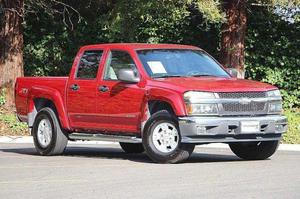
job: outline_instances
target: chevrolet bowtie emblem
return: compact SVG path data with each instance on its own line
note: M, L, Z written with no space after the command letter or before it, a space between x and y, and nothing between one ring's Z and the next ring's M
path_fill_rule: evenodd
M239 102L241 103L239 104L247 105L245 104L249 104L253 101L251 99L247 98L241 98Z

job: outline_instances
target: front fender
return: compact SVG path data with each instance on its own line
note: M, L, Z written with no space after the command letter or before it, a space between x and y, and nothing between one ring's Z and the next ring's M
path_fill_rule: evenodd
M175 91L162 88L151 88L153 89L149 89L149 94L148 99L151 100L158 100L166 102L171 105L172 109L173 107L174 113L178 116L182 116L186 115L186 111L184 101L182 96L181 93Z

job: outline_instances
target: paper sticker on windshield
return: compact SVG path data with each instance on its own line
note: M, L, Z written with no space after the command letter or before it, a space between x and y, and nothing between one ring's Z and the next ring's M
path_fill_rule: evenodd
M163 65L160 61L148 61L147 63L149 66L153 74L162 73L167 73Z

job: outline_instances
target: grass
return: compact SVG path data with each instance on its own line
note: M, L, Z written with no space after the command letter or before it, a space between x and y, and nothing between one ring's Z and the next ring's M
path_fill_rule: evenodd
M283 141L284 143L293 144L300 144L300 109L296 109L298 110L289 110L285 111L285 115L287 116L288 120L288 130L286 134L285 133L283 137Z
M18 121L14 113L6 110L0 106L0 136L8 135L15 136L29 135L29 134L26 123L22 123ZM295 144L300 144L300 109L295 109L297 110L289 110L285 111L285 115L287 116L289 124L288 132L284 134L282 143Z
M0 107L0 136L8 136L6 135L14 136L18 136L29 135L28 128L27 124L25 123L19 122L14 113L8 111L3 108Z

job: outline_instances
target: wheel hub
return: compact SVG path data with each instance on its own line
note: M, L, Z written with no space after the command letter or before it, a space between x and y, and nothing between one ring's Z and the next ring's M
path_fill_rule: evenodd
M160 123L160 124L156 126L153 132L152 140L154 145L157 150L164 153L168 153L173 151L177 148L179 141L179 134L176 128L173 124L166 122L162 123Z
M52 129L50 121L47 119L43 119L39 122L37 134L38 143L39 143L41 147L45 148L50 144L52 137Z

